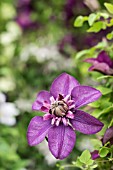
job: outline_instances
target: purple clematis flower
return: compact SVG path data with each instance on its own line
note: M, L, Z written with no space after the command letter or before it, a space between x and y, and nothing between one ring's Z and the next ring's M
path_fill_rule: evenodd
M48 137L48 142L49 148L54 157L58 159L63 159L67 157L71 152L74 146L76 139L76 135L74 131L75 130L77 130L83 133L88 135L97 133L98 132L102 129L103 125L100 121L95 118L87 113L83 111L79 110L79 108L98 99L101 95L100 91L96 90L96 89L89 86L83 86L79 84L77 80L73 77L65 73L63 73L54 80L51 86L50 91L50 92L46 91L42 91L38 93L36 100L33 104L32 109L37 111L41 111L45 113L43 117L39 116L35 116L31 121L28 127L27 135L28 143L31 146L37 145L45 139L45 137Z
M111 126L111 127L107 129L101 141L102 141L102 145L104 146L107 142L110 142L110 145L113 145L113 126ZM99 151L97 150L93 150L95 151L91 152L92 159L94 160L98 158L100 158Z
M97 150L93 150L95 151L91 152L91 156L93 160L100 158L99 151Z
M92 64L93 64L89 69L89 71L97 71L107 75L113 75L113 61L109 58L108 54L104 51L101 51L98 56L97 58L89 58L84 61Z
M103 145L107 143L109 141L111 146L112 144L113 146L113 126L111 126L111 127L107 129L104 135L103 139L102 143L103 141Z

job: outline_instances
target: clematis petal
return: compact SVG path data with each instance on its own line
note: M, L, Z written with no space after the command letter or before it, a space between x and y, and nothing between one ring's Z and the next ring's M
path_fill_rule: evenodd
M96 65L98 63L106 63L109 67L113 67L113 62L105 51L101 51L98 56L97 58L88 58L84 60L85 62L92 63L94 65Z
M45 112L46 109L46 113L48 109L49 111L48 104L50 104L50 98L51 96L49 92L47 91L40 91L37 96L36 101L34 102L32 106L32 110L34 110L39 111L39 110L43 112Z
M89 86L79 86L75 87L72 91L72 98L75 102L75 108L78 108L87 104L93 102L98 99L101 95L101 93L98 89L97 91L96 89Z
M88 58L83 61L89 63L93 64L97 64L98 62L99 61L95 58Z
M108 55L106 51L101 51L98 56L97 59L99 62L106 63L108 65L110 66L108 67L113 67L113 63L109 56Z
M51 120L48 120L44 121L43 118L44 117L36 116L33 118L32 118L28 127L27 136L28 143L31 147L32 146L36 145L43 141L48 132L48 130L52 127L51 122Z
M104 135L103 140L103 144L107 143L109 141L112 146L113 144L113 126L111 126L111 127L107 129Z
M76 110L75 113L75 117L72 121L71 119L70 121L72 125L75 129L76 130L82 132L84 134L94 134L98 132L102 129L103 125L103 123L99 121L99 120L85 112L84 111Z
M69 94L71 94L72 89L77 86L79 85L78 81L73 77L67 74L68 73L64 73L62 74L55 79L52 84L50 90L50 92L52 95L53 96L56 98L57 98L59 94L63 94L65 96Z
M73 148L75 143L76 137L75 133L71 127L69 126L65 126L61 124L62 125L52 127L49 131L48 134L48 140L49 148L53 155L58 159L63 159L67 157L69 155Z
M105 74L109 74L110 70L110 68L108 64L104 63L98 63L94 65L89 68L89 71L98 71Z

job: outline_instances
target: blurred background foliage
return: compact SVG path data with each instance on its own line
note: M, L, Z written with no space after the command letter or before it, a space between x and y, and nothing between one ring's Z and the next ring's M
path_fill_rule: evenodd
M0 30L1 34L0 47L0 92L1 90L0 97L0 170L42 170L44 169L49 170L58 169L55 164L60 161L54 159L49 152L46 141L36 147L29 147L26 138L26 133L29 122L34 115L43 115L40 113L32 112L32 104L38 92L43 89L49 89L51 83L56 76L63 72L67 72L74 76L83 84L95 86L99 85L101 83L95 81L87 71L89 65L81 61L77 63L74 58L78 51L90 48L92 47L104 39L110 28L99 32L97 34L93 33L86 33L88 26L86 22L82 28L75 28L73 24L75 19L78 15L88 15L92 12L105 10L103 3L112 1L108 0L94 0L90 1L86 0L56 0L50 0L46 1L42 0L5 0L0 3L1 13L1 22ZM77 143L74 150L68 158L60 162L61 165L69 162L76 158L85 148L92 150L92 146L90 142L90 137L77 133L78 137ZM96 77L99 73L98 73L93 76Z

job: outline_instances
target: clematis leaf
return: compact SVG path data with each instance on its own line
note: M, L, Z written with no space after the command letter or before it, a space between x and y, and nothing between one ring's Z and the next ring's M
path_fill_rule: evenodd
M90 160L91 156L90 152L87 150L85 150L79 158L81 162L87 164L88 161Z
M89 25L92 26L96 19L97 19L97 15L93 13L89 15L88 20Z
M99 153L100 157L104 157L107 156L108 152L109 154L109 149L106 147L102 147L99 151Z
M96 89L97 89L104 95L108 94L112 92L112 89L100 86L96 87Z
M104 5L111 14L113 14L113 4L109 3L104 3Z
M88 17L86 16L82 17L84 16L78 16L75 21L74 24L75 27L81 27L82 26L84 22L88 20Z
M92 32L96 33L100 31L101 29L105 29L105 26L103 22L102 21L98 21L96 22L91 26L93 27L91 27L86 31L88 32Z

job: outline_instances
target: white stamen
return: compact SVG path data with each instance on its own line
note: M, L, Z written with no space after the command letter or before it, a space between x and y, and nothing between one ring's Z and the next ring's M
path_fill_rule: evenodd
M67 118L62 118L62 121L65 126L69 125L68 124L67 120L65 119Z
M59 126L61 120L61 116L60 118L58 118L56 122L56 126Z
M71 119L74 119L74 115L73 112L69 111L68 112L66 116L67 117Z
M54 117L51 122L51 123L53 126L56 120Z
M63 100L66 102L69 100L70 96L71 95L67 95Z
M75 108L75 104L71 105L70 104L69 109Z
M72 105L74 102L74 100L71 100L67 101L68 106Z
M55 103L55 100L53 96L51 97L50 98L51 104Z

